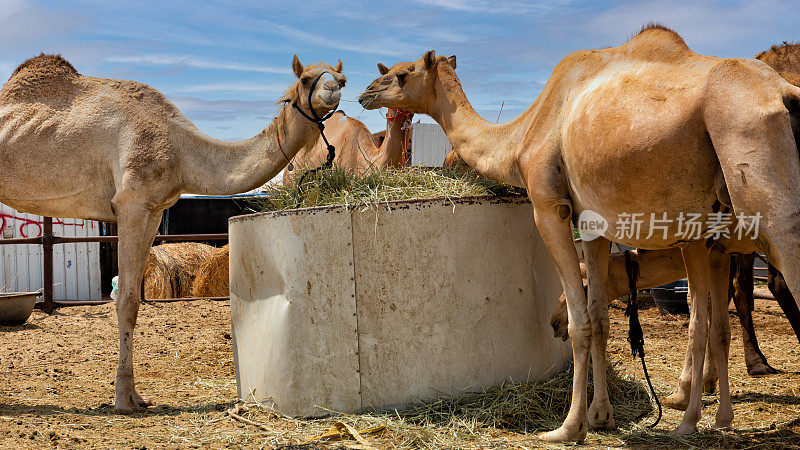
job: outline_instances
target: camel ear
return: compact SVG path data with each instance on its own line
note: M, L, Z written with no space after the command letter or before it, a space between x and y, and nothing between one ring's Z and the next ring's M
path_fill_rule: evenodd
M384 65L385 64L379 63L378 62L377 66L380 74L383 75L387 74L389 72L389 68Z
M334 71L338 73L341 73L343 68L341 59L339 59L337 64L338 65L334 66Z
M304 71L304 67L300 61L297 55L295 53L293 60L292 67L295 74L299 79Z
M453 55L448 58L447 59L453 69L456 69L457 65L456 60L456 55Z
M427 51L423 57L423 61L426 69L429 69L433 67L435 63L435 58L436 58L434 50Z

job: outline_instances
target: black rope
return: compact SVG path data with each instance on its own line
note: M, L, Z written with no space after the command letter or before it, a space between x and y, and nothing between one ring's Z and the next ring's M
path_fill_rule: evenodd
M316 123L328 151L325 163L318 167L305 171L301 176L297 184L299 198L302 200L303 195L302 190L302 184L307 176L315 174L319 171L331 168L335 157L335 148L327 139L324 133L324 121L331 117L335 112L335 107L322 117L317 114L312 105L312 96L318 82L325 72L321 72L314 80L309 90L308 99L308 104L311 115L311 117L299 107L295 101L292 105L302 116L308 120Z
M662 408L660 402L652 384L646 365L645 359L643 330L639 319L638 308L637 289L636 287L639 276L639 266L638 262L632 260L630 256L630 251L627 250L624 252L626 273L628 277L630 294L630 298L625 310L625 316L629 318L628 340L631 346L633 357L639 356L647 383L658 408L658 415L654 423L647 427L653 429L660 422L662 415Z

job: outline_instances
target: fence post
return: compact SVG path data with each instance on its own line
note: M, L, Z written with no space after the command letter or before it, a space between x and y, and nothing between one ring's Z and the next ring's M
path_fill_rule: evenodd
M53 219L45 216L43 226L42 244L43 248L43 291L44 303L42 308L47 314L52 314L54 310L53 279Z

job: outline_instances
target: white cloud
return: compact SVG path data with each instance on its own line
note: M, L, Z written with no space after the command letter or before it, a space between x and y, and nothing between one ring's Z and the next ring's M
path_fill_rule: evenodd
M395 40L383 40L372 39L369 43L363 42L351 43L335 39L328 35L303 31L281 24L269 24L276 31L286 36L308 43L324 47L364 54L390 56L398 56L410 53L410 47Z
M212 69L269 73L286 74L290 73L290 67L282 68L269 66L245 64L232 62L226 62L209 60L193 56L156 54L145 54L141 55L121 56L111 56L105 60L109 62L174 66L182 66L205 69Z
M241 92L256 92L273 94L283 92L288 86L288 84L267 84L244 82L230 82L226 83L218 83L191 85L172 90L181 93L220 92L230 92L234 91Z
M519 1L465 0L412 0L417 3L457 11L508 14L526 14L532 12L542 12L549 11L564 5L570 3L570 0Z

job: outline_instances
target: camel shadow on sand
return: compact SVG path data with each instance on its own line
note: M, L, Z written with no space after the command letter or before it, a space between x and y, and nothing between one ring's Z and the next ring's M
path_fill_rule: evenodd
M95 416L99 417L110 416L128 417L135 418L155 417L178 416L186 413L195 414L213 413L224 411L233 406L237 402L229 401L230 402L206 403L179 406L167 405L156 405L134 413L124 414L117 411L111 404L105 403L95 407L86 408L57 406L48 404L38 405L30 405L0 402L0 415L10 417L33 415L43 418L56 415L71 414L86 416Z

